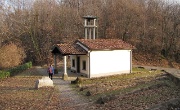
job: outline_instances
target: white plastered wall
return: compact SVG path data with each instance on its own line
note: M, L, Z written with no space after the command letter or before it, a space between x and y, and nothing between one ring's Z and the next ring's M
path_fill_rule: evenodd
M88 56L86 55L78 55L79 58L80 56L80 73L84 73L84 74L88 75L89 67L89 63ZM70 56L71 60L71 70L73 70L77 71L77 55L72 55ZM83 70L83 61L86 61L86 70ZM75 61L75 67L72 67L73 58Z
M81 55L80 58L80 73L84 73L84 74L88 75L89 67L88 68L89 64L88 60L89 62L88 57L87 55ZM86 61L86 70L83 70L83 61Z
M71 55L70 57L71 63L71 70L75 70L76 72L77 65L76 60L77 62L76 55ZM74 58L75 62L75 67L72 67L73 66L72 63Z
M110 51L92 51L90 54L90 77L97 77L110 75L126 73L130 73L131 69L131 50L114 50Z

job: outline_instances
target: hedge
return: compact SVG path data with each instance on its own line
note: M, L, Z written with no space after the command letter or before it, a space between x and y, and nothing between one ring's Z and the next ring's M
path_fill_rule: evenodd
M27 62L29 63L26 63L22 65L12 68L9 69L5 71L0 71L0 78L5 78L16 75L16 74L21 72L32 67L32 62Z
M4 71L0 71L0 79L9 77L10 76L10 72Z

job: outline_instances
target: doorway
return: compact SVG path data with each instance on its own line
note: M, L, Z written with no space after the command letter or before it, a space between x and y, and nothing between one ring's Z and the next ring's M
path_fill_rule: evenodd
M77 56L77 73L80 73L80 58L81 57Z

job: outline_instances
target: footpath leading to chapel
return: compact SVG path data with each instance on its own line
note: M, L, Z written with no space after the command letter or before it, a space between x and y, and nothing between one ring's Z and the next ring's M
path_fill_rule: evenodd
M75 109L81 110L85 110L87 108L88 104L92 103L90 102L85 98L79 95L78 94L76 91L72 90L72 87L69 86L71 86L70 83L72 82L68 81L66 81L62 80L59 76L58 78L56 74L54 77L53 75L53 82L55 86L56 87L58 88L60 93L61 109L68 110L77 110ZM48 70L40 67L37 67L38 72L42 74L44 76L48 76L47 71Z

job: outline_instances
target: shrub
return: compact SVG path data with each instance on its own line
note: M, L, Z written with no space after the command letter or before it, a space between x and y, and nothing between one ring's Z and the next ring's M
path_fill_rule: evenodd
M12 68L9 69L5 71L0 71L0 78L7 78L7 77L16 75L16 74L21 72L32 67L32 62L27 62L29 63L26 63L22 65Z
M6 78L10 76L10 72L4 71L0 71L0 78Z
M26 63L22 65L12 68L6 71L10 72L10 76L13 76L20 72L21 72L32 67L32 62L27 62L29 63Z
M18 46L12 43L5 45L4 46L0 48L0 67L3 69L10 68L15 66L19 66L17 65L21 64L25 57L25 53L23 48L22 47L18 47Z

